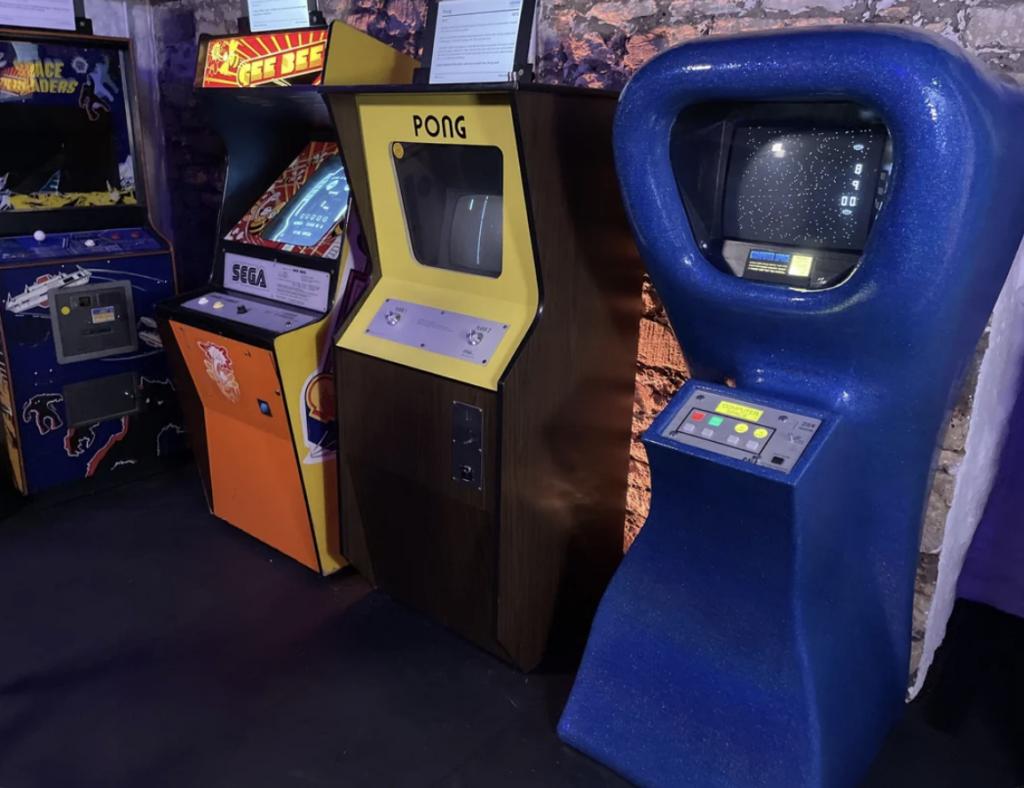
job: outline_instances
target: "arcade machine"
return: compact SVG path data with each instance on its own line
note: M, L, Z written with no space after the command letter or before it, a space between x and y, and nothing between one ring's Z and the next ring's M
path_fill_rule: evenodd
M328 339L369 283L369 268L351 203L348 180L324 103L315 86L323 80L408 81L416 62L352 28L335 23L330 38L334 64L324 73L327 28L204 40L197 82L213 122L227 145L228 167L210 284L160 305L161 326L171 353L209 506L214 514L320 573L328 574L346 565L338 544L333 381Z
M875 26L794 30L753 37L705 39L663 54L633 77L614 123L616 161L630 221L694 374L644 436L654 478L651 514L607 591L593 625L587 651L558 731L564 739L644 787L762 788L852 788L860 783L902 707L907 686L914 580L926 495L945 418L1024 233L1024 181L1010 175L1024 169L1024 153L1015 138L1024 118L1024 93L945 40L916 30Z
M155 470L185 448L182 418L154 316L155 303L175 293L175 273L170 246L153 227L147 206L130 41L92 36L88 19L78 19L79 32L74 34L0 27L0 257L0 394L7 456L16 488L26 496L64 497Z
M621 205L610 154L615 93L524 84L416 86L403 88L327 88L327 94L379 277L338 339L335 354L343 553L374 586L524 670L536 667L555 631L568 649L574 636L581 646L596 604L622 553L642 270Z

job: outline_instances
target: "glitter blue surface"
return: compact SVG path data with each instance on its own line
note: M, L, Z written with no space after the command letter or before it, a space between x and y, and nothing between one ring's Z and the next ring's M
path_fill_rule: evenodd
M914 29L843 26L701 40L664 53L639 71L623 94L615 125L615 157L627 209L653 283L662 299L694 376L644 436L652 470L653 496L649 519L615 576L596 617L579 675L558 729L562 738L641 786L663 788L853 788L863 778L893 720L901 713L907 679L915 569L930 473L948 411L1024 233L1024 93L948 42ZM669 160L670 129L682 108L700 101L837 100L857 101L880 112L894 140L893 178L858 268L840 287L808 293L722 274L702 257L691 234ZM733 378L740 398L821 416L825 425L790 475L714 456L658 437L693 388Z

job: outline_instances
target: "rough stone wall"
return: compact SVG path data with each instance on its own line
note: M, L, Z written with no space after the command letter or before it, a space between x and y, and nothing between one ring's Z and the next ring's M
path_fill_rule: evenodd
M208 124L193 88L198 54L198 36L203 33L216 34L235 32L243 6L242 0L151 0L157 60L156 68L160 91L160 125L163 131L166 174L172 209L169 231L174 245L180 287L187 291L208 281L215 242L217 220L222 197L225 156L221 140Z
M538 42L537 76L542 82L621 89L634 71L663 50L700 36L729 34L782 27L863 22L908 24L940 33L1011 74L1024 73L1024 3L1019 0L601 0L542 0ZM163 107L171 156L177 213L175 224L179 256L208 265L221 186L219 142L205 126L191 94L198 32L221 33L234 31L242 0L174 0L154 3L165 52ZM649 282L645 286L636 383L626 542L627 548L647 517L650 494L650 474L640 436L687 378L686 365L656 293ZM915 605L913 670L918 665L925 622L936 580L938 555L968 426L976 373L984 346L982 342L972 375L951 418L928 507L917 585L918 595ZM323 0L322 7L329 20L340 19L407 53L418 55L426 13L424 0Z

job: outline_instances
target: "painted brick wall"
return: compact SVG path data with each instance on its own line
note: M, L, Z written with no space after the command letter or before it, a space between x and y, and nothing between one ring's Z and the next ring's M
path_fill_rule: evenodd
M1009 73L1024 72L1024 2L977 0L616 0L542 0L537 71L542 82L621 89L635 70L663 50L697 37L793 26L865 22L907 24L941 33ZM162 67L164 120L171 158L171 180L176 208L174 224L180 260L207 267L213 244L213 222L220 196L222 151L204 124L190 91L195 59L195 36L200 32L221 33L234 31L242 0L174 0L154 3L157 33L165 53ZM630 544L646 518L650 494L650 473L639 437L687 377L685 362L654 289L645 285L636 384L626 543ZM975 360L974 371L951 418L927 514L915 607L915 670L937 573L938 555L968 426L977 369L984 347L984 341ZM323 0L322 7L328 18L342 20L409 54L418 54L425 15L424 0Z

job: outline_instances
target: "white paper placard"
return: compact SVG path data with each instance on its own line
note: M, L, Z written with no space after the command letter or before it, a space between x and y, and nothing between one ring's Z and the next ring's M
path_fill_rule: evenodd
M292 306L323 312L327 310L329 299L330 276L328 272L279 263L227 252L224 263L224 286L229 289L254 295L288 304Z
M248 0L249 20L250 30L255 33L273 30L280 30L309 27L309 8L307 0Z
M523 4L523 0L440 0L430 65L430 84L442 84L488 82L508 82L513 66Z
M0 24L27 27L66 30L76 30L74 0L0 0Z

